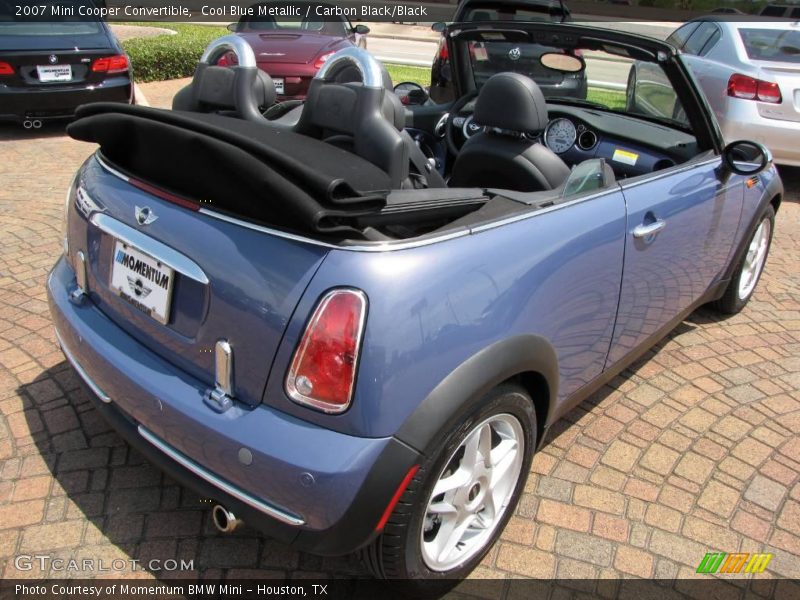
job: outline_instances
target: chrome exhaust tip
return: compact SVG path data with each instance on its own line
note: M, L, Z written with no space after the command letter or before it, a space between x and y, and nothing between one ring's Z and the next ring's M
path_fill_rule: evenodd
M25 129L31 129L33 126L33 122L30 120L24 120L22 124Z
M32 125L34 129L38 129L42 127L42 121L37 119L32 121Z
M217 530L223 533L231 533L241 525L243 521L239 519L229 510L220 504L216 504L212 510L212 520Z

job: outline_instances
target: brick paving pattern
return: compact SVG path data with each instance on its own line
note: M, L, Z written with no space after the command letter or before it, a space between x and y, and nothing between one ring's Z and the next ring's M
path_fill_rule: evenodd
M474 573L475 577L653 578L692 577L706 551L773 552L774 558L752 589L760 594L784 597L800 593L795 584L773 578L800 578L800 343L800 174L790 169L768 266L752 302L741 315L723 320L704 310L696 313L642 359L556 425L548 445L536 456L523 498L501 539ZM364 574L354 558L325 559L294 552L246 527L231 536L218 535L210 523L209 506L159 472L124 444L97 415L56 346L44 294L45 275L60 252L64 192L77 166L91 153L93 146L69 140L58 127L32 132L8 126L0 129L0 228L3 234L0 246L0 573L7 578L47 576L35 564L30 571L17 571L13 556L43 552L61 558L194 559L195 573L207 576L314 576ZM177 86L163 83L142 86L154 105L166 105Z

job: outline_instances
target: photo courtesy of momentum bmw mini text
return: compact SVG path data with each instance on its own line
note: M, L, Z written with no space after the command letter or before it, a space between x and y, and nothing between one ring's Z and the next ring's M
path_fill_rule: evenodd
M800 4L768 0L274 0L0 0L0 582L0 600L231 598L431 599L447 598L800 600L800 149Z

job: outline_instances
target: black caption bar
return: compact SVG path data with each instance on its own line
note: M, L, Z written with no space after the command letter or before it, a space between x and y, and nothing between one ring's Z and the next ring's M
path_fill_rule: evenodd
M195 600L262 600L268 598L287 600L303 599L312 600L381 600L408 599L433 600L446 596L458 600L483 599L503 600L593 597L636 600L669 598L674 599L712 598L719 600L750 598L798 598L798 583L787 579L753 579L735 582L713 579L616 580L612 579L559 580L532 580L394 581L385 582L365 579L295 580L166 580L116 579L0 580L0 600L173 600L180 597Z

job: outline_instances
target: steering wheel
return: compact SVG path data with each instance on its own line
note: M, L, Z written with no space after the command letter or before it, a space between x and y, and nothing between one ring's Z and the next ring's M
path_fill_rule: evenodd
M451 106L445 126L445 139L448 151L455 157L460 151L460 147L456 143L454 136L455 127L454 120L458 117L461 110L478 95L478 90L474 90L461 97Z
M237 64L231 67L234 72L234 102L236 110L241 118L252 121L263 122L264 118L259 110L253 91L254 84L258 75L258 69L254 52L248 42L243 38L236 35L226 35L211 42L206 48L200 59L200 63L211 66L216 65L218 60L226 53L231 52L235 55Z

